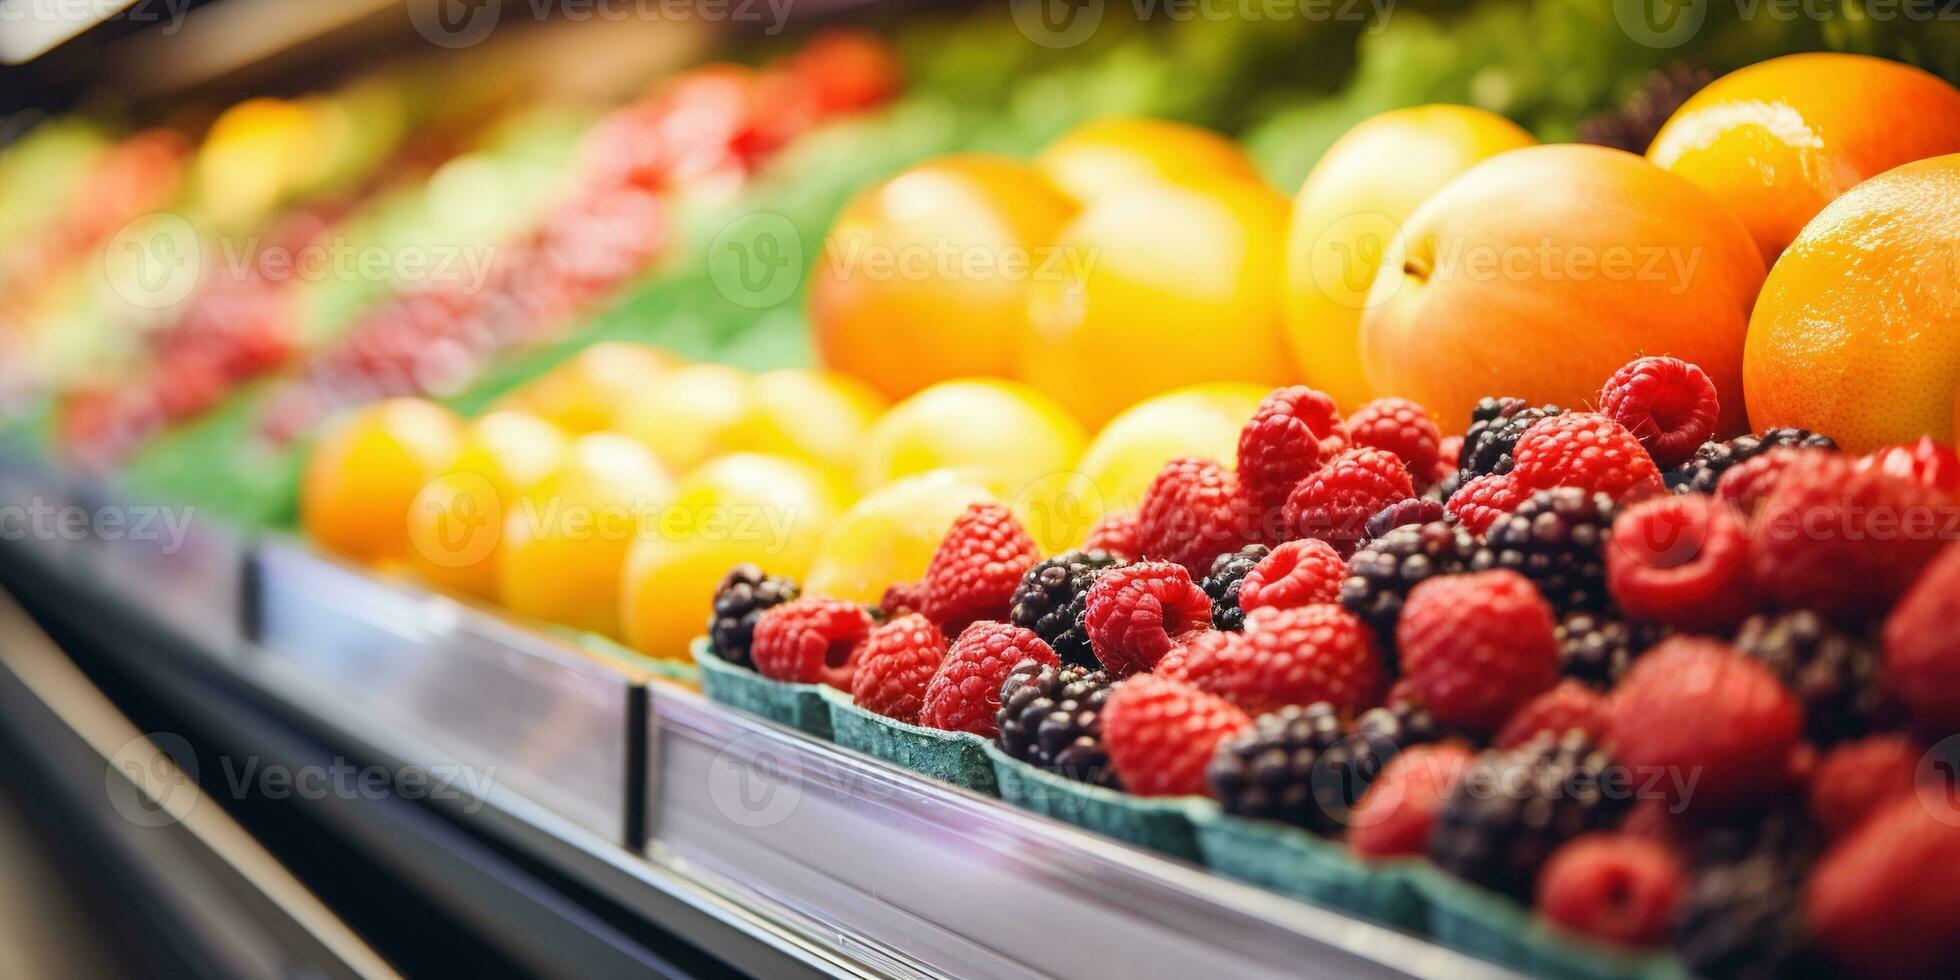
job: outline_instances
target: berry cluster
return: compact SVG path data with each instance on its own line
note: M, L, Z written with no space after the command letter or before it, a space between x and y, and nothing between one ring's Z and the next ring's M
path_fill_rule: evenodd
M738 567L715 602L714 649L773 678L845 686L863 707L909 722L994 737L1006 754L1066 777L1141 796L1208 795L1239 819L1276 821L1343 842L1362 858L1425 857L1446 872L1533 905L1549 922L1614 944L1671 947L1700 976L1782 976L1826 965L1925 976L1960 961L1960 913L1944 892L1960 865L1960 812L1923 782L1960 764L1931 755L1960 722L1960 547L1942 549L1939 518L1960 502L1960 457L1928 441L1852 459L1823 436L1788 428L1722 439L1716 387L1698 367L1669 357L1642 357L1607 379L1591 411L1486 397L1462 435L1444 435L1421 406L1384 398L1343 418L1326 395L1300 386L1272 392L1240 433L1237 468L1186 456L1166 463L1134 512L1105 518L1085 549L1044 558L1004 507L975 504L949 531L925 576L880 626L868 611Z

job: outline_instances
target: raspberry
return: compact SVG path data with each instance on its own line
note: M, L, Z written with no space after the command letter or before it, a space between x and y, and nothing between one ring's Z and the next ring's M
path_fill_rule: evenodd
M1477 477L1467 482L1448 498L1445 506L1448 513L1460 524L1472 533L1481 535L1500 517L1512 511L1529 496L1529 492L1510 474L1490 474Z
M1367 403L1349 417L1346 423L1352 444L1357 447L1369 447L1388 451L1401 459L1415 483L1427 485L1439 459L1441 434L1437 424L1421 406L1410 400L1398 398L1382 398Z
M1514 449L1519 438L1536 422L1563 414L1564 410L1554 405L1530 407L1520 398L1488 398L1481 399L1473 410L1471 423L1463 438L1458 457L1458 466L1465 480L1485 475L1510 473L1514 465Z
M1732 507L1714 498L1700 495L1681 495L1647 500L1632 507L1614 521L1612 543L1606 554L1607 583L1614 599L1630 615L1653 622L1706 632L1727 632L1752 610L1749 553L1743 525Z
M1120 788L1103 742L1101 714L1113 681L1105 671L1090 671L1074 665L1050 666L1029 659L1014 667L1003 684L997 718L999 745L1011 756L1069 778L1111 788Z
M1755 523L1751 550L1754 580L1762 597L1783 608L1810 608L1848 625L1879 619L1941 549L1946 497L1911 480L1874 470L1859 471L1853 461L1833 454L1789 470L1763 503Z
M1833 839L1851 831L1879 806L1894 797L1914 793L1919 768L1926 749L1904 734L1872 736L1837 746L1821 756L1812 774L1809 789L1809 807L1813 820Z
M1137 537L1144 554L1155 560L1175 561L1193 574L1201 577L1219 555L1233 551L1255 536L1255 526L1240 495L1237 476L1217 463L1194 457L1178 457L1165 464L1146 490L1138 512Z
M1609 782L1614 759L1582 732L1571 731L1559 736L1542 735L1512 751L1484 753L1467 771L1437 815L1427 853L1441 870L1514 897L1527 898L1546 860L1565 842L1585 832L1612 827L1628 807L1630 794Z
M1624 426L1645 446L1657 467L1674 467L1690 459L1698 448L1712 436L1721 411L1714 383L1700 367L1673 357L1648 356L1633 360L1618 371L1603 385L1598 402L1601 413Z
M1135 560L1144 556L1138 538L1137 515L1133 512L1126 511L1102 516L1092 527L1083 546L1085 551L1103 551L1120 558Z
M1948 547L1923 574L1885 623L1883 665L1887 690L1908 710L1914 721L1930 735L1938 738L1960 731L1960 631L1954 627L1960 620L1960 545Z
M1064 662L1092 668L1098 666L1083 625L1087 590L1104 571L1122 564L1122 560L1101 551L1073 551L1036 563L1023 576L1012 597L1008 621L1033 631L1052 647Z
M1707 442L1697 449L1693 458L1671 471L1666 480L1677 492L1713 493L1721 476L1730 468L1758 455L1779 447L1798 448L1814 448L1832 452L1837 452L1836 443L1828 437L1800 429L1778 428L1768 430L1760 435L1745 435L1723 442Z
M799 589L794 581L784 577L768 576L755 564L741 563L732 567L716 587L708 628L711 650L724 661L741 666L752 666L750 646L756 624L762 612L798 597Z
M1205 770L1218 745L1252 723L1244 711L1223 699L1182 683L1149 675L1141 675L1120 681L1110 693L1103 712L1103 732L1111 762L1127 791L1140 796L1198 795L1208 793Z
M1654 840L1601 831L1575 838L1558 849L1542 869L1537 888L1537 906L1547 919L1582 935L1628 945L1651 945L1665 940L1686 886L1686 876L1679 860L1669 849Z
M1336 605L1319 605L1293 609L1259 611L1248 619L1246 630L1237 640L1192 643L1177 666L1180 679L1256 713L1324 701L1347 713L1374 702L1383 684L1381 660L1371 634L1360 621Z
M1242 817L1286 822L1323 835L1337 835L1346 825L1356 802L1399 748L1392 739L1375 732L1347 732L1339 710L1324 702L1306 706L1291 706L1258 716L1251 725L1223 743L1206 770L1213 793L1227 812Z
M898 583L888 586L883 594L878 605L878 613L888 619L908 613L920 612L924 604L924 592L923 583Z
M1273 550L1262 544L1252 544L1216 558L1201 586L1213 603L1213 624L1216 629L1234 631L1243 629L1244 611L1241 601L1243 584L1246 577Z
M1237 451L1237 472L1264 528L1272 515L1278 513L1296 485L1349 445L1348 432L1331 397L1301 385L1274 390L1265 397L1240 433Z
M1860 459L1856 464L1860 470L1873 469L1910 480L1932 489L1951 495L1960 490L1960 456L1953 449L1935 442L1930 436L1921 436L1918 442L1910 445L1896 445L1878 450Z
M919 716L922 725L949 731L962 731L991 738L997 734L996 721L1002 688L1008 673L1026 659L1053 667L1060 663L1052 649L1030 630L1004 623L980 621L969 626L954 640L926 688Z
M1561 673L1598 688L1609 688L1617 684L1637 657L1664 639L1669 631L1651 624L1602 613L1578 612L1564 616L1555 631L1560 647Z
M1474 759L1469 749L1456 742L1412 746L1391 759L1366 790L1350 817L1347 841L1353 851L1364 858L1376 859L1425 854L1437 813L1441 810L1463 773L1469 769Z
M1567 487L1536 491L1508 514L1495 518L1484 533L1487 546L1471 564L1474 569L1509 568L1531 579L1558 613L1603 609L1608 603L1605 562L1616 511L1612 498Z
M764 676L781 681L801 683L827 683L845 690L850 689L857 654L872 625L863 607L846 601L814 596L794 600L764 611L755 625L751 650L756 670Z
M1416 586L1409 596L1396 632L1405 679L1420 701L1443 723L1482 732L1495 731L1519 708L1558 680L1558 652L1551 609L1526 578L1507 569L1435 578Z
M956 635L968 625L980 620L1006 620L1014 592L1027 569L1041 558L1034 542L1005 506L988 503L974 503L953 522L931 560L923 581L923 613L950 635Z
M1501 750L1519 746L1544 733L1556 735L1575 729L1583 731L1596 740L1604 739L1606 728L1606 699L1602 694L1569 677L1530 700L1512 716L1494 738L1492 745Z
M1871 977L1950 977L1960 958L1960 903L1953 900L1955 869L1960 868L1960 824L1949 805L1931 808L1915 797L1890 800L1821 857L1804 891L1804 911L1818 947L1844 970Z
M1150 670L1174 644L1173 637L1210 624L1212 607L1209 598L1191 579L1183 566L1163 561L1145 561L1113 569L1100 576L1087 592L1084 626L1098 660L1117 677Z
M1440 520L1410 527L1397 528L1359 549L1347 564L1348 575L1342 584L1340 596L1342 604L1372 626L1385 646L1393 647L1395 629L1408 594L1415 586L1435 576L1465 572L1478 547L1469 532Z
M1341 584L1346 575L1346 562L1324 541L1308 539L1283 543L1255 566L1245 577L1240 587L1239 604L1246 611L1262 608L1291 608L1338 601Z
M908 723L916 723L927 686L946 654L947 640L937 627L923 616L915 613L902 615L871 630L858 656L850 690L859 707Z
M1638 439L1618 422L1596 413L1568 413L1535 423L1518 440L1514 454L1517 461L1512 473L1521 486L1536 490L1568 485L1618 499L1659 492L1664 488L1656 465Z
M1447 513L1441 501L1424 498L1412 497L1393 503L1371 515L1363 526L1365 540L1372 541L1379 538L1395 527L1424 524L1445 519Z
M1772 672L1725 644L1700 637L1676 637L1665 641L1637 661L1608 701L1609 728L1622 762L1632 766L1700 774L1693 789L1684 789L1677 780L1663 784L1672 801L1705 812L1758 802L1785 783L1787 761L1800 736L1802 717L1797 701Z
M1342 452L1298 484L1287 498L1282 512L1283 525L1291 538L1317 538L1331 543L1342 557L1352 554L1363 538L1365 522L1378 510L1415 494L1408 471L1394 454L1379 449L1359 448Z
M1211 629L1198 629L1183 634L1175 638L1173 648L1160 659L1150 672L1171 679L1187 682L1186 665L1195 657L1201 656L1210 657L1212 648L1232 645L1243 641L1242 632Z
M1825 451L1807 448L1776 447L1728 468L1715 483L1714 496L1730 504L1747 517L1753 517L1763 500L1781 479L1787 469L1808 459L1826 455Z
M1800 610L1777 614L1761 614L1747 619L1736 633L1735 644L1743 654L1771 669L1796 696L1804 712L1806 736L1815 744L1826 745L1865 734L1896 713L1896 706L1888 702L1881 684L1881 655L1876 643L1864 635L1840 631L1814 612Z

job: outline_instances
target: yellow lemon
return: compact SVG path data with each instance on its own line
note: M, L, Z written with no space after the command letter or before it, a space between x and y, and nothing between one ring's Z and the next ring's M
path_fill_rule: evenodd
M566 454L567 440L557 428L530 414L497 410L474 421L466 428L461 448L448 473L425 486L408 511L408 532L412 548L407 565L423 579L446 590L492 600L496 598L498 546L507 510L525 493L556 470Z
M981 483L953 471L935 471L904 478L870 492L833 521L820 542L805 583L805 592L858 601L876 602L890 585L919 581L949 526L971 503L995 501L997 496Z
M875 422L865 437L857 468L859 486L877 487L897 478L943 468L971 468L1018 490L1054 474L1072 471L1086 439L1080 424L1052 400L1021 384L991 379L968 379L939 383L895 405Z
M618 415L616 430L645 444L664 464L677 471L689 469L723 450L732 433L750 413L753 400L750 375L735 368L711 364L700 364L676 369L633 398Z
M1082 457L1079 469L1097 490L1105 512L1136 509L1146 488L1167 461L1176 456L1197 456L1235 467L1239 433L1271 388L1244 383L1216 383L1183 388L1139 403L1113 419L1094 437Z
M621 408L654 385L657 379L680 366L681 360L668 351L650 345L622 342L602 342L588 347L559 366L507 396L502 406L529 412L575 435L612 428Z
M1209 130L1177 122L1137 117L1115 117L1091 121L1062 136L1041 153L1035 164L1054 186L1081 202L1140 185L1211 178L1222 178L1259 181L1257 166L1237 143Z
M411 555L407 518L416 496L451 465L462 443L462 423L446 409L422 399L393 399L368 406L335 425L311 451L302 478L299 503L302 527L326 549L367 562L403 562Z
M801 369L787 369L763 373L753 378L749 411L726 437L729 450L792 456L808 460L845 472L852 467L868 428L888 406L883 397L863 382L836 372Z

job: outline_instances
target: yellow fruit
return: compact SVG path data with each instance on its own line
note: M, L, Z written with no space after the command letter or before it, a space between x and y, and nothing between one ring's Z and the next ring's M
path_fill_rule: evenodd
M865 436L857 470L858 485L874 488L897 478L943 468L970 467L1002 480L1011 487L1025 487L1051 474L1072 470L1086 439L1080 425L1056 403L1021 384L988 379L969 379L940 383L901 402L885 413Z
M1270 388L1242 383L1215 383L1176 390L1143 402L1122 413L1099 432L1083 454L1079 468L1097 489L1104 513L1136 509L1147 486L1167 461L1176 456L1197 456L1235 467L1238 435Z
M1074 205L1026 163L1002 157L967 153L930 160L858 195L843 210L812 266L808 310L815 347L826 366L861 378L889 397L902 398L945 379L971 375L1007 375L1014 366L1014 345L1026 316L1027 289L1056 231L1073 213Z
M507 509L499 569L499 593L505 606L520 615L613 636L619 634L620 586L625 556L636 538L657 519L674 498L674 483L657 459L640 443L611 433L593 433L574 440L561 467Z
M995 501L997 497L979 482L951 471L936 471L903 478L866 495L833 522L822 538L804 585L807 593L875 603L892 584L918 582L946 531L970 503Z
M449 410L422 399L394 399L371 405L341 422L318 443L309 456L300 488L300 515L303 528L326 549L366 562L404 562L411 554L407 520L412 503L425 486L445 472L457 455L462 439L462 424Z
M1217 181L1198 187L1160 186L1117 193L1095 200L1061 233L1056 246L1068 260L1034 279L1021 375L1031 386L1050 395L1089 425L1100 425L1139 400L1187 385L1216 381L1243 381L1273 386L1289 382L1294 374L1283 342L1278 301L1287 200L1266 188L1246 181Z
M843 374L818 370L784 369L755 376L751 389L752 400L749 412L725 439L730 450L793 456L846 472L852 468L866 431L887 406L883 397L862 382Z
M680 366L680 360L668 351L648 345L622 342L604 342L590 346L562 364L506 397L503 407L527 411L573 435L611 429L620 410L634 398L654 386L657 379Z
M654 532L637 540L629 553L621 596L624 637L629 644L652 656L685 657L688 642L702 631L716 585L734 563L753 562L772 572L802 580L824 531L848 503L848 490L835 475L808 463L787 458L741 453L717 457L682 478L676 503L666 511Z
M1261 178L1250 157L1233 141L1212 131L1185 124L1148 118L1119 117L1087 122L1054 142L1036 159L1036 166L1058 188L1078 201L1087 202L1111 193L1153 183L1182 182L1220 178L1257 181Z
M749 414L754 400L748 373L722 365L700 364L676 369L634 396L618 415L616 430L645 444L669 468L682 472L723 451L731 435Z
M1451 179L1487 157L1536 142L1528 132L1501 116L1480 109L1456 105L1426 105L1380 113L1349 130L1320 159L1295 198L1286 249L1285 310L1288 342L1301 378L1351 411L1373 397L1360 358L1358 339L1363 312L1381 258L1415 208Z
M567 442L560 430L536 417L516 411L494 411L468 425L459 451L447 474L425 486L408 511L408 533L412 547L407 566L426 581L448 590L491 600L496 599L498 549L506 513L522 495L557 469L566 454Z

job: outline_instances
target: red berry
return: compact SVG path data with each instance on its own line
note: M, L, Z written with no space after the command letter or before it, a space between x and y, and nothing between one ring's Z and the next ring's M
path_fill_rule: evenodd
M1666 847L1651 839L1616 833L1593 833L1574 838L1555 850L1539 875L1536 904L1548 920L1585 936L1628 945L1649 945L1665 940L1672 925L1675 911L1686 888L1686 875L1677 857Z
M1513 715L1493 739L1493 746L1499 749L1509 749L1522 744L1542 732L1561 734L1572 729L1579 729L1598 740L1604 736L1606 729L1606 697L1575 679L1567 678L1533 698Z
M1338 602L1341 584L1346 575L1346 562L1324 541L1307 539L1282 543L1245 575L1240 587L1240 608L1248 612L1258 608L1291 608L1320 603Z
M975 621L1007 619L1013 593L1025 572L1042 557L1033 541L1006 507L990 503L974 503L955 520L933 556L922 583L924 594L922 612L951 636Z
M1049 646L1030 630L1000 622L977 622L967 627L953 642L926 687L918 719L922 725L949 731L962 731L992 738L997 733L996 716L1001 688L1009 673L1020 662L1031 659L1046 665L1059 665L1059 659Z
M1139 542L1137 516L1134 512L1124 511L1105 515L1093 525L1083 546L1085 550L1101 550L1128 560L1135 560L1144 556Z
M1652 356L1633 360L1618 371L1604 384L1599 397L1600 412L1625 427L1645 446L1655 465L1669 469L1689 460L1700 446L1713 436L1720 412L1715 384L1700 367L1677 358Z
M1173 637L1210 626L1212 609L1209 597L1192 579L1183 566L1165 561L1144 561L1113 569L1099 576L1085 597L1085 629L1097 659L1115 675L1122 676L1149 670L1174 646Z
M1620 761L1638 771L1666 771L1671 777L1658 782L1671 801L1703 812L1759 802L1788 781L1788 761L1802 731L1802 707L1772 671L1720 641L1677 635L1638 658L1608 701L1609 730Z
M1347 839L1350 848L1360 857L1374 859L1425 854L1434 820L1475 758L1470 750L1456 741L1416 745L1394 756L1366 790L1350 815Z
M1140 796L1200 795L1209 793L1205 770L1218 745L1252 722L1245 712L1224 699L1179 682L1151 675L1141 675L1123 680L1110 691L1102 713L1104 739L1112 765L1127 791Z
M1381 398L1364 405L1346 421L1353 446L1376 448L1391 452L1402 460L1416 484L1427 483L1434 471L1440 456L1441 433L1436 423L1422 406L1403 398Z
M1283 523L1289 538L1313 538L1328 541L1342 557L1350 556L1363 539L1366 521L1378 511L1415 493L1409 471L1393 453L1371 447L1346 450L1300 482L1286 499L1282 513Z
M1818 948L1843 969L1861 977L1906 978L1951 977L1960 957L1960 903L1954 900L1955 881L1960 879L1960 811L1949 805L1929 807L1917 796L1891 800L1825 853L1805 885L1805 919Z
M1384 683L1382 659L1371 630L1340 606L1323 604L1299 608L1266 610L1248 618L1244 634L1229 634L1237 640L1214 640L1188 644L1177 666L1177 679L1226 698L1250 713L1261 714L1291 705L1304 705L1324 701L1347 713L1375 703Z
M1628 614L1650 622L1707 632L1725 632L1737 625L1756 608L1751 598L1749 548L1741 520L1729 505L1709 496L1694 494L1650 499L1619 514L1606 555L1608 590Z
M1960 626L1960 543L1946 548L1929 566L1884 623L1883 675L1890 694L1905 706L1914 721L1928 733L1939 736L1960 731Z
M1514 450L1515 463L1512 474L1521 486L1534 490L1568 485L1618 499L1662 492L1663 486L1656 464L1637 438L1617 421L1595 413L1568 412L1533 423L1519 439Z
M1194 457L1177 457L1164 466L1146 490L1137 514L1137 537L1143 554L1152 559L1178 562L1194 575L1203 576L1217 556L1237 549L1256 536L1254 523L1241 496L1236 475L1214 462Z
M1334 401L1325 394L1300 385L1275 390L1265 397L1240 433L1236 467L1247 496L1257 510L1263 527L1269 526L1271 516L1279 512L1294 487L1333 456L1349 447L1348 434Z
M1875 470L1859 470L1854 460L1828 453L1789 469L1764 501L1754 523L1752 542L1753 577L1763 598L1785 608L1811 608L1849 626L1880 619L1942 547L1949 500L1944 495L1911 480Z
M1753 518L1763 501L1789 468L1806 460L1828 455L1821 449L1780 446L1734 464L1718 478L1714 492L1716 497L1733 505L1744 516Z
M1924 486L1950 495L1960 490L1960 456L1951 448L1936 442L1929 436L1922 436L1916 444L1897 445L1878 450L1860 459L1856 465L1861 469L1872 469L1912 480Z
M850 690L856 703L862 708L909 723L917 723L927 685L946 655L947 643L939 628L920 614L905 614L871 630L859 654Z
M1462 433L1443 437L1439 443L1438 456L1438 465L1454 470L1457 466L1465 439Z
M1908 736L1900 734L1880 734L1837 745L1819 757L1810 775L1809 800L1812 819L1834 839L1856 828L1873 810L1893 797L1914 793L1925 748Z
M1476 477L1459 487L1446 503L1446 509L1459 523L1474 534L1483 535L1498 518L1510 513L1530 496L1531 491L1521 486L1511 474L1499 474L1492 473Z
M1411 591L1395 632L1405 678L1417 699L1442 723L1482 732L1495 731L1532 698L1558 681L1559 651L1551 608L1526 577L1505 569L1472 574L1442 576L1422 582Z
M1192 630L1174 638L1174 644L1171 650L1161 657L1150 673L1173 680L1187 681L1185 665L1195 657L1211 655L1211 648L1244 642L1243 634L1239 632L1210 629Z
M920 611L924 605L924 587L921 583L898 583L888 586L879 603L879 612L888 618Z
M857 654L871 627L870 618L859 604L814 595L782 604L765 611L756 623L750 652L757 671L773 680L801 683L826 683L849 690Z

